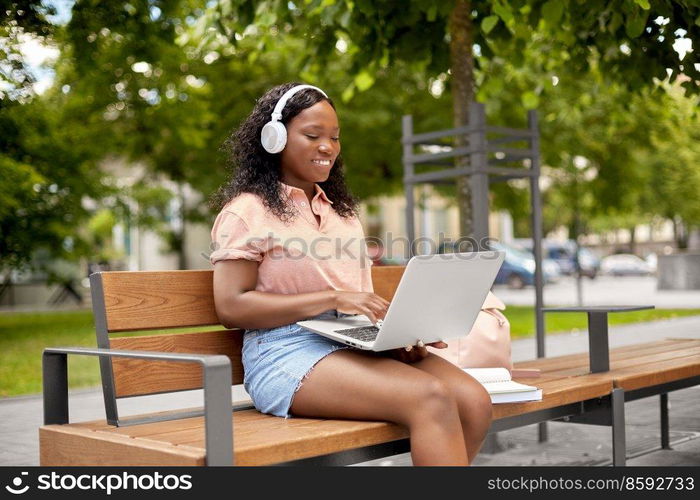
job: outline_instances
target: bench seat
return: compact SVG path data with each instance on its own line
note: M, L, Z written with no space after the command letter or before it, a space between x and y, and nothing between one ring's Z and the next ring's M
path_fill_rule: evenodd
M610 351L610 370L596 375L611 377L614 387L629 391L675 382L700 375L700 339L668 339L616 348ZM522 368L540 368L544 377L552 373L558 376L569 375L574 376L584 373L588 370L588 353L577 354L524 362L517 365Z
M588 374L588 355L584 353L516 363L516 368L539 368L543 373L538 379L519 379L524 383L543 388L543 401L494 405L494 421L609 396L614 387L630 390L700 375L700 339L669 339L660 341L611 349L611 370L607 373ZM40 429L42 466L62 465L204 465L205 459L203 416L184 419L119 427L111 426L103 420L63 425L47 425ZM291 461L404 439L408 436L405 428L390 423L298 418L286 419L262 414L252 408L233 412L234 437L234 460L237 465L265 465Z
M40 428L41 462L43 466L60 465L205 465L205 437L203 416L184 419L115 427L103 420L63 425L47 425ZM408 431L401 426L384 422L296 418L286 419L262 414L252 408L233 412L234 460L237 465L266 465L304 459L408 438ZM543 390L543 401L494 405L494 420L515 417L607 396L611 392L612 380L604 374L559 375L555 372L551 372L538 379L521 379L523 383L534 383Z

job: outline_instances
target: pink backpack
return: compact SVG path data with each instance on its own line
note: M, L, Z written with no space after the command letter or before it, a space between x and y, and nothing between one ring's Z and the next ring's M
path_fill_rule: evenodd
M427 348L432 352L463 368L494 367L503 367L512 372L510 325L507 319L501 311L506 309L505 304L491 292L489 292L468 337L447 341L449 346L444 349Z

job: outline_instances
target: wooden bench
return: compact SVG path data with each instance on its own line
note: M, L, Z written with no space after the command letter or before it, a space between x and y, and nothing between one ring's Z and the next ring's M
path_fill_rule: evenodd
M164 272L107 272L90 275L98 348L51 348L44 351L44 425L40 429L40 463L44 466L71 465L188 465L349 464L409 451L407 429L384 422L299 418L285 419L259 413L248 404L232 408L231 384L242 384L241 346L242 330L218 329L193 333L172 333L114 338L113 333L169 328L220 325L213 306L212 271L172 271ZM495 405L491 433L558 418L612 426L614 464L625 464L624 401L697 384L700 373L700 340L669 340L611 351L611 371L590 374L587 354L541 359L516 365L520 368L540 368L544 374L535 382L544 392L543 401ZM67 354L99 355L107 419L92 422L68 423ZM203 388L205 408L160 413L123 419L118 416L117 402L119 398ZM375 292L391 301L404 268L391 266L372 268Z

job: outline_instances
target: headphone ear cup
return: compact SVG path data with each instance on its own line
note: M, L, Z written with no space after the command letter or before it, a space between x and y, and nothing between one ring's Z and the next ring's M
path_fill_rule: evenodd
M279 153L284 149L287 139L287 132L285 126L278 121L271 121L265 124L261 132L261 142L264 149L271 154Z

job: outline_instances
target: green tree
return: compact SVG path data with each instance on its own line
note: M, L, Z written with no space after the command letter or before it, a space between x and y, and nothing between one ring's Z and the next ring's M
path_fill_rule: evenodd
M649 150L639 151L635 156L639 164L647 168L649 172L649 185L653 194L652 201L660 215L673 221L676 235L676 245L682 249L687 248L689 232L694 228L700 227L700 200L697 195L700 191L700 124L700 99L696 96L686 96L679 87L671 89L669 99L665 102L668 118L653 130Z
M402 61L436 74L450 70L453 105L453 122L455 126L466 124L469 102L474 98L475 80L474 48L488 59L499 56L518 58L521 51L505 54L497 52L502 40L513 40L522 49L535 33L541 32L550 37L556 49L552 53L552 61L583 73L587 72L591 54L595 55L605 76L628 88L637 89L651 85L653 77L664 78L668 67L674 80L683 72L691 78L683 83L693 92L699 91L700 72L694 65L700 58L697 52L681 62L672 49L677 30L683 30L690 40L700 36L700 5L694 2L666 0L627 0L611 3L602 1L566 0L467 1L443 2L416 1L406 2L355 0L305 0L297 2L234 0L220 0L212 3L192 31L192 37L200 47L223 34L234 46L247 34L261 35L259 45L261 51L273 38L290 35L303 36L307 42L306 52L309 56L306 71L318 74L335 55L338 42L350 45L348 53L352 59L349 83L343 95L347 98L372 86L378 70ZM469 185L461 179L458 187L462 234L472 234ZM532 91L527 95L533 107L537 104ZM666 20L663 25L655 21L660 17ZM555 61L554 54L562 57Z
M99 181L94 171L90 169L81 146L72 139L70 130L63 128L58 114L37 99L22 106L16 101L5 103L0 109L0 234L0 269L19 268L29 265L36 250L42 249L49 252L55 258L74 259L87 252L86 242L76 230L89 215L82 203L84 197L97 197L99 193Z
M260 52L258 38L250 35L233 47L226 40L209 42L206 51L175 43L176 37L185 35L188 16L198 13L185 7L145 15L153 1L117 10L100 2L82 3L77 9L63 36L65 43L59 71L59 86L69 85L70 114L90 124L89 133L100 154L121 154L130 161L139 161L149 165L151 175L164 174L170 179L189 184L201 193L212 193L224 180L221 157L216 150L231 129L245 117L258 97L273 84L297 79L308 59L303 41L294 37L278 38L267 44L268 51ZM446 96L436 98L427 91L424 75L406 64L397 64L391 69L378 70L374 86L348 103L336 100L343 123L343 155L349 165L348 178L354 192L364 198L401 188L400 114L410 102L424 122L437 124L449 117ZM326 69L316 82L334 95L340 95L347 85L349 58L340 57L328 63ZM184 215L187 220L202 220L209 215L203 203L189 208ZM139 56L140 44L148 45L148 54ZM164 23L169 27L139 26Z

